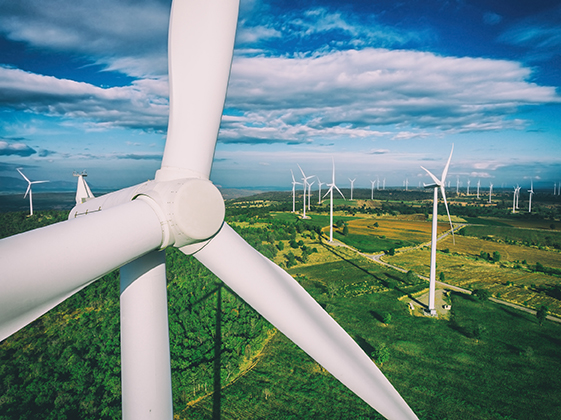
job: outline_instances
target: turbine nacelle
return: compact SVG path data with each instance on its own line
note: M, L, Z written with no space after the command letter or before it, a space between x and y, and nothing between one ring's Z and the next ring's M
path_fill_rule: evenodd
M202 243L212 238L220 229L223 223L225 215L225 205L221 194L211 181L198 178L188 178L161 182L157 181L151 181L91 200L75 206L69 215L69 219L80 217L96 212L100 212L119 205L135 200L142 200L150 205L160 220L162 231L162 240L161 249L171 246L182 248L183 252L190 254L201 247L197 247L192 250L184 250L184 246Z

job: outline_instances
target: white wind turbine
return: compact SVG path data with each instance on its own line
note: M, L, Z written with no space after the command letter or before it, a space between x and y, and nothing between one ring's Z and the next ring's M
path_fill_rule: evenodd
M480 190L480 180L478 180L477 187L477 199L479 199L480 198L479 194Z
M516 191L516 209L519 209L519 199L521 187L518 185L517 184Z
M515 211L516 207L516 204L517 190L518 192L517 187L513 187L514 190L513 195L513 203L512 212L513 214L517 211Z
M383 182L383 190L385 190L386 177L385 179L384 177Z
M428 311L431 316L436 316L435 301L436 267L437 232L438 206L438 189L440 189L446 209L451 228L452 235L454 235L454 231L448 207L444 186L452 155L454 146L452 144L452 149L448 160L442 173L442 175L440 180L425 168L421 166L421 168L425 170L435 183L426 185L423 186L426 188L434 188L432 224L431 247L430 274L429 283L429 294Z
M295 186L297 185L301 185L301 183L296 181L295 180L294 175L292 170L291 169L292 181L292 188L293 206L292 213L295 213Z
M321 186L325 184L326 183L321 182L319 178L319 177L316 176L318 183L318 196L319 196L318 200L318 204L322 204L321 187Z
M471 180L469 178L467 181L467 194L465 195L469 196L469 192Z
M487 202L492 203L492 195L493 185L494 184L490 183L489 192L489 201Z
M313 175L311 176L306 177L305 173L299 165L297 165L299 168L302 174L303 178L302 177L303 193L303 210L302 219L304 219L308 218L306 215L306 211L307 203L306 205L307 200L307 196L308 192L307 188L308 182L307 184L308 179L310 179L314 177Z
M315 181L308 183L308 210L311 210L311 188Z
M353 195L354 183L356 179L356 178L351 180L349 177L349 181L351 182L350 197L351 202L353 199Z
M330 242L333 242L333 189L335 188L343 198L344 199L345 199L344 195L342 193L336 185L335 182L335 169L334 162L332 159L332 180L331 184L327 184L329 188L329 189L324 196L324 198L328 194L330 194Z
M374 186L376 183L376 181L372 181L371 179L370 183L371 181L371 200L373 200L373 196Z
M127 420L171 420L173 416L166 287L165 248L173 246L198 259L244 300L361 398L384 416L391 419L417 419L413 412L368 356L352 339L292 277L255 250L224 222L225 208L221 194L209 179L230 71L239 7L238 2L221 0L187 1L175 0L172 6L169 47L170 113L167 137L162 163L153 180L87 201L76 206L69 215L69 220L0 240L0 341L6 338L89 284L115 269L121 267L121 358L123 418Z
M21 168L17 168L17 170L24 179L28 182L28 186L25 194L24 197L25 199L29 194L30 206L30 216L34 215L33 214L33 210L32 189L32 185L35 184L50 182L47 180L35 181L31 181L24 175L20 169Z
M457 176L456 189L456 194L459 195L459 189L460 183L459 176Z
M531 182L531 188L532 189L528 190L529 194L529 213L531 213L532 201L532 197L534 193L533 188L533 179Z
M87 178L87 174L84 170L80 173L74 172L72 176L78 177L76 196L75 195L76 205L81 204L93 198L95 198L88 185L85 179L86 176Z

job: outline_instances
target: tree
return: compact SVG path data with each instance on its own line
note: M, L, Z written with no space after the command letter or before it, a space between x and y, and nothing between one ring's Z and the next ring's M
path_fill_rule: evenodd
M393 247L389 249L387 253L391 256L395 255L395 247L394 249Z
M418 277L416 273L414 271L410 270L406 273L406 280L408 283L409 284L415 284L418 279Z
M486 289L477 289L473 291L472 295L478 300L483 301L488 300L488 299L491 295L489 291Z
M493 262L499 262L501 258L501 254L497 251L494 251L496 252L493 252L493 256L492 258Z
M545 305L540 305L540 306L537 310L536 316L538 320L539 325L542 326L543 323L547 316L549 308Z
M445 282L445 274L444 272L440 272L439 278L441 282Z
M390 324L392 318L391 313L387 312L384 316L383 319L384 324Z
M349 228L348 230L348 226L345 222L343 229L342 234L346 236L347 234L348 236Z
M381 343L375 350L371 355L374 360L379 364L382 365L390 359L390 352L385 343Z

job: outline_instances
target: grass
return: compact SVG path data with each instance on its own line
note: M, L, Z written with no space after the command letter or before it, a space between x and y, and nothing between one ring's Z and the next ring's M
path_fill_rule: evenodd
M487 239L509 243L514 243L540 247L548 247L557 249L561 249L561 232L552 230L525 229L512 227L486 226L468 226L464 228L464 235Z

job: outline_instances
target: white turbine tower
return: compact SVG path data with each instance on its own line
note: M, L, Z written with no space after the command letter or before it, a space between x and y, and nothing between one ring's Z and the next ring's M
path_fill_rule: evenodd
M531 213L532 203L532 197L534 193L533 188L533 181L531 181L531 188L532 189L528 190L529 194L529 213Z
M385 190L386 177L385 179L384 177L383 182L383 190Z
M28 186L25 194L24 197L25 199L29 194L30 206L30 216L34 215L33 214L33 210L32 189L32 185L35 184L50 182L47 180L35 181L31 181L24 175L20 169L21 168L17 168L17 170L24 179L28 182Z
M467 194L465 195L469 196L469 192L471 180L469 178L467 181Z
M519 199L521 187L518 185L517 184L516 191L516 209L519 209Z
M341 196L345 199L344 195L342 193L336 185L335 182L335 170L334 161L332 161L332 180L331 184L326 184L329 186L329 190L327 192L324 196L324 198L328 194L330 194L330 242L333 242L333 190L334 188L339 192Z
M459 189L460 183L459 176L457 176L456 189L456 194L459 195Z
M306 215L306 210L307 204L306 206L307 188L307 183L308 179L310 179L314 177L313 175L311 176L306 177L305 173L299 165L297 165L299 168L302 174L303 178L302 177L303 193L303 210L302 219L304 219L308 218Z
M80 173L74 172L72 176L78 177L77 186L76 197L75 195L76 205L81 204L93 198L95 198L88 185L85 179L86 176L87 178L87 174L84 170Z
M442 173L442 175L440 180L425 168L421 166L421 168L425 170L432 179L434 183L432 184L425 184L425 188L434 188L433 203L432 228L431 245L430 275L429 282L429 294L428 311L431 316L436 316L435 301L436 267L437 230L438 210L438 190L440 189L447 213L451 228L452 234L454 236L454 231L448 207L444 186L452 155L454 146L452 144L452 149L448 160Z
M380 190L380 180L378 176L376 180L377 184L377 190Z
M374 186L376 183L376 181L372 181L371 179L370 183L371 181L371 200L373 200L373 196Z
M318 204L322 205L320 204L322 204L321 187L321 186L325 184L320 181L319 177L316 176L318 183L318 197L319 195Z
M493 185L494 184L490 183L489 192L489 201L488 201L491 205L492 201L492 195Z
M311 188L315 181L308 183L308 210L311 210Z
M513 193L513 201L512 212L514 215L516 208L516 203L517 191L518 191L516 187L513 187L514 192Z
M349 181L351 182L350 197L351 202L353 199L353 195L354 183L356 179L356 178L351 180L349 177Z
M295 213L295 186L302 184L299 182L295 181L294 175L292 170L291 169L292 181L292 188L293 206L292 213Z
M477 199L481 198L480 197L479 193L480 191L480 180L478 180L477 187Z
M170 113L166 143L162 163L153 180L90 200L75 207L71 212L69 220L0 240L0 341L6 338L89 284L115 269L121 267L121 361L123 418L127 420L171 420L173 416L166 287L165 248L173 246L196 258L222 280L225 284L326 369L382 415L391 419L417 419L413 412L368 356L352 339L292 277L254 249L224 222L225 206L220 192L209 180L230 72L239 6L238 1L214 0L188 1L175 0L172 6L169 47Z

